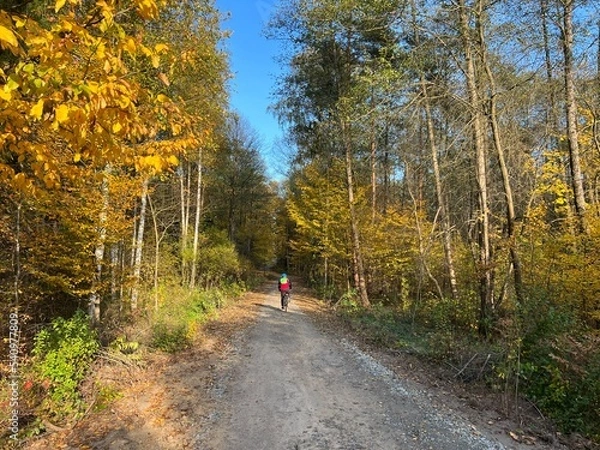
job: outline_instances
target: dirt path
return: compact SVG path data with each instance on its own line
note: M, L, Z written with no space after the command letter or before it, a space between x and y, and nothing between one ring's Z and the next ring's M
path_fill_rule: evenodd
M134 367L99 361L92 384L119 391L121 398L102 407L98 399L86 417L71 427L30 440L23 448L29 450L63 449L128 450L284 450L357 449L422 450L516 449L553 450L584 447L561 446L553 433L531 437L518 425L507 420L494 410L493 403L433 376L429 369L408 356L370 350L361 351L337 325L330 326L322 313L315 314L318 305L307 290L296 286L288 313L280 311L278 293L271 285L263 290L248 294L241 301L222 310L218 320L209 324L192 349L174 355L148 354L146 367Z
M210 450L283 449L289 450L346 449L460 450L471 449L531 449L531 445L517 443L493 420L493 426L472 423L445 401L438 401L437 394L406 380L401 380L392 372L345 340L339 341L319 330L293 300L288 313L279 310L278 294L274 291L266 295L260 305L257 323L247 333L237 349L224 363L222 376L212 393L216 401L212 422L198 448Z

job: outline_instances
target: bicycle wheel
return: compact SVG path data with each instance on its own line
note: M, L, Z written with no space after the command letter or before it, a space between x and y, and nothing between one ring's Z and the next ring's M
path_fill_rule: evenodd
M288 308L289 300L289 293L285 293L283 299L283 310L287 312Z

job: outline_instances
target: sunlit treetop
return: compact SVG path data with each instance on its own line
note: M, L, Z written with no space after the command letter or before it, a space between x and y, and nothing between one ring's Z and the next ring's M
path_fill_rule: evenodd
M47 189L61 186L61 179L81 176L81 171L102 167L109 163L129 165L138 170L159 172L177 163L177 156L199 143L193 133L191 121L171 98L161 92L142 87L140 73L157 78L159 87L168 85L168 78L160 67L169 65L172 56L166 43L146 44L142 27L124 27L117 19L136 13L140 22L158 17L160 5L153 0L97 1L93 5L77 0L58 0L43 21L26 16L0 11L0 47L6 56L9 51L13 58L4 58L0 70L0 144L3 148L0 163L0 179L18 189L30 189L40 180Z

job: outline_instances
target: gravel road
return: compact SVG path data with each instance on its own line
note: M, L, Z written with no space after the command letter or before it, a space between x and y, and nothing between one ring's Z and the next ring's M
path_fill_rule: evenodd
M499 427L486 426L486 419L474 423L453 406L457 401L447 401L411 381L399 379L394 373L347 341L340 341L319 329L301 310L293 298L288 312L280 311L278 292L265 293L255 325L243 332L234 349L223 363L222 374L212 390L215 408L210 417L210 427L197 444L204 450L313 450L338 449L351 450L400 449L404 450L529 449L551 448L538 443L534 446L518 443Z

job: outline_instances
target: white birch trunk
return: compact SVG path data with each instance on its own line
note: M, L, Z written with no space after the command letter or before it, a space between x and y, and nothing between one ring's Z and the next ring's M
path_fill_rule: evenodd
M88 313L92 322L96 323L100 321L101 309L101 298L98 291L102 276L102 267L104 258L106 235L106 225L109 202L109 190L108 171L111 169L107 166L104 170L103 180L101 188L103 201L99 219L98 234L98 239L94 253L95 261L95 272L89 299L88 304Z
M193 250L193 257L190 282L190 286L192 289L195 285L197 273L197 262L199 241L200 221L202 213L202 148L200 148L198 158L197 188L196 193L196 210L194 227Z
M136 244L134 248L135 258L134 257L133 278L133 283L131 297L131 310L134 311L138 308L139 288L141 273L141 269L145 221L147 201L149 178L145 178L143 182L141 199L140 214L136 236Z

